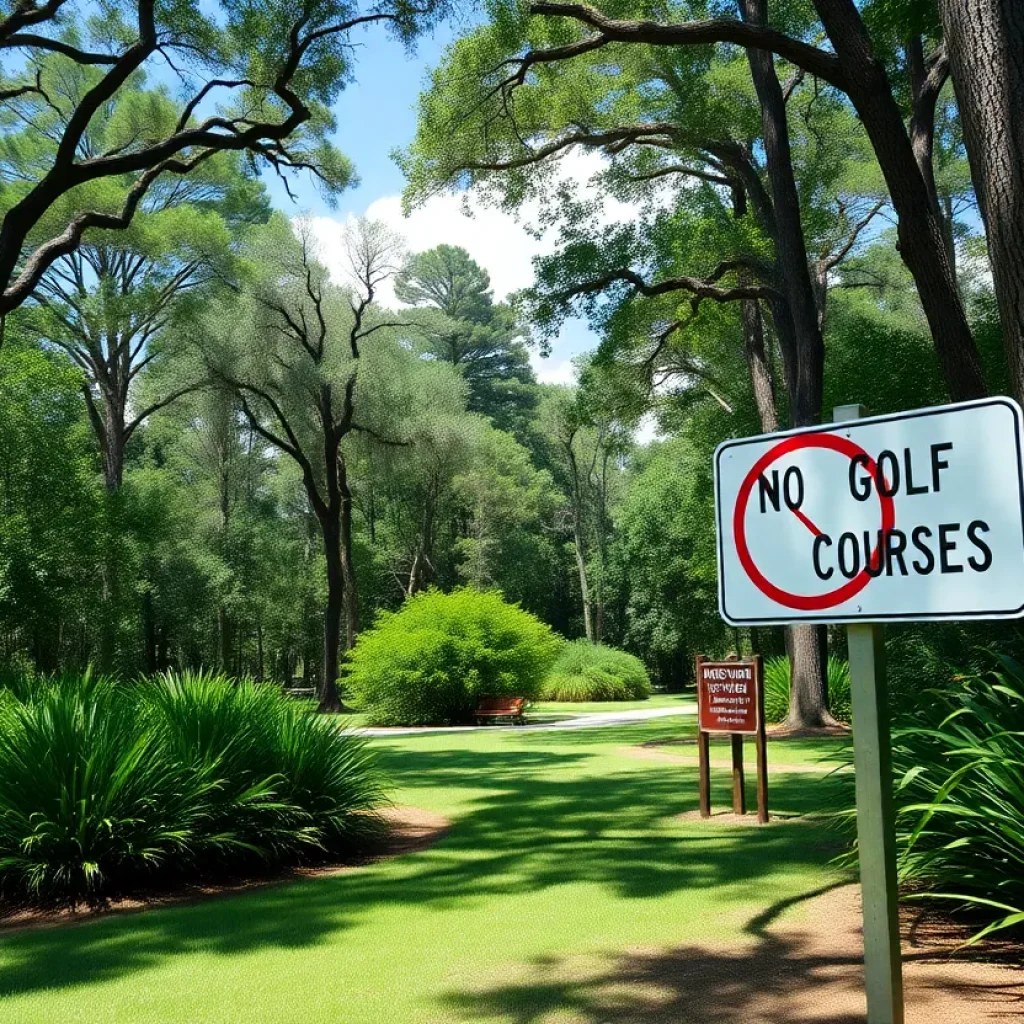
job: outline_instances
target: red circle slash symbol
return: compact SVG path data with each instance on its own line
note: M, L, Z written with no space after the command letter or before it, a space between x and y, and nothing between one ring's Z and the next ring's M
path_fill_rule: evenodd
M866 567L855 577L836 589L817 595L792 594L770 582L757 567L750 553L746 538L745 513L754 485L763 472L773 463L787 454L807 448L823 448L837 452L850 458L859 457L865 469L876 480L878 476L876 465L865 450L847 438L827 433L809 433L789 437L767 451L754 465L743 480L737 496L733 520L734 537L738 556L744 571L759 590L772 600L789 608L807 611L828 609L852 598L866 586L872 578ZM875 491L880 503L883 537L894 528L895 510L892 497L881 494L876 487ZM794 513L816 538L823 532L799 509L793 509ZM876 571L881 557L880 544L871 552L870 565Z

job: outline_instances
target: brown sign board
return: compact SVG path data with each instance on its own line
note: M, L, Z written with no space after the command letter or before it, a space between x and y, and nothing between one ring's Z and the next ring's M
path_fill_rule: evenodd
M758 691L759 677L756 661L735 661L721 662L699 661L697 666L699 729L704 732L757 735L759 730L759 711L760 703Z

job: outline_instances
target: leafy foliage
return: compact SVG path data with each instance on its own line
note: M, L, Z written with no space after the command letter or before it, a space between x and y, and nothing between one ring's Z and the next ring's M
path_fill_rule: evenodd
M467 409L487 416L500 429L523 435L530 412L536 403L535 380L523 336L524 331L507 305L493 303L489 275L460 247L443 244L410 257L395 278L396 296L403 302L436 310L437 314L423 322L419 346L424 355L452 364L468 383Z
M310 714L275 688L202 673L173 674L133 687L86 674L45 678L3 693L0 703L0 890L7 899L43 903L98 902L135 886L219 871L286 865L349 854L382 836L381 822L372 812L383 800L382 780L363 742L339 730L333 720Z
M461 588L447 595L434 589L411 597L397 612L380 614L376 627L361 634L342 678L352 701L377 725L459 724L469 722L481 699L504 696L537 699L545 677L558 652L560 641L550 628L524 610L503 600L500 594Z
M1003 656L995 668L978 675L957 678L926 692L917 711L904 710L893 733L894 790L897 809L897 852L900 881L918 897L941 901L949 909L968 909L987 923L977 936L1024 925L1024 665Z
M541 694L543 700L574 702L643 700L650 696L652 690L648 673L640 659L621 650L581 639L566 644L544 682Z

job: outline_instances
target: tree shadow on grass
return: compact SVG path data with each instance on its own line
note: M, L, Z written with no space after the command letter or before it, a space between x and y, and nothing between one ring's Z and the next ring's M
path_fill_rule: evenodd
M764 900L762 876L769 865L774 872L825 864L817 826L795 822L762 829L711 829L677 824L671 818L696 807L696 775L694 769L642 764L614 773L589 772L587 750L546 750L532 745L522 751L427 750L390 751L386 756L407 791L420 786L464 791L466 809L444 840L427 850L341 874L267 887L198 904L114 916L78 924L0 934L0 995L101 981L154 966L166 958L189 953L237 954L264 948L310 948L382 909L405 906L433 911L469 906L493 896L576 883L596 883L620 898L645 899L687 889L735 886L741 897ZM827 780L784 777L773 782L773 798L779 808L799 813L829 804ZM724 773L716 782L723 796L728 790Z
M446 1017L478 1022L501 1020L503 1024L542 1024L553 1019L589 1024L865 1024L865 1004L859 903L852 907L849 890L835 903L813 904L809 921L777 927L780 914L794 904L830 894L835 885L795 898L781 900L747 923L745 940L724 945L690 945L656 949L616 951L597 955L561 955L535 958L522 967L505 967L502 979L445 995L439 1000ZM1010 1021L1023 1017L1024 988L1019 971L960 962L951 967L950 946L905 952L911 1020L957 1024L986 1020ZM508 981L511 974L523 980Z

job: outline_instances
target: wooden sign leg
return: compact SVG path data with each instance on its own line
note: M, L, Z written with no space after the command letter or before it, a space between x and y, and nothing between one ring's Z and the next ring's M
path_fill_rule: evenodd
M759 654L755 658L755 671L757 675L758 711L758 729L756 737L757 791L758 821L763 824L769 822L768 801L768 779L767 756L766 727L764 715L764 693L763 664L761 658Z
M743 757L743 734L731 734L732 760L733 800L733 812L738 815L746 815L745 787Z
M699 778L699 800L700 814L702 818L709 818L711 814L709 736L708 732L698 731Z

